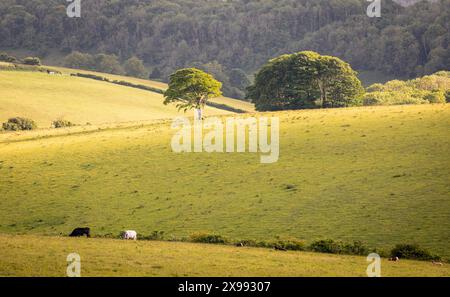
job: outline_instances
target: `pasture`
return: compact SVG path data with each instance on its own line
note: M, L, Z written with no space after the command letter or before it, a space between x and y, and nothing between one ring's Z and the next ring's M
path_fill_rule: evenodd
M136 241L138 242L104 239L67 238L34 236L16 236L0 235L0 254L0 276L66 276L67 254L77 252L81 258L81 276L195 276L334 276L366 276L366 257L333 255L301 252L284 252L255 248L245 248L176 242ZM383 259L381 265L381 275L386 277L403 276L450 276L450 268L448 264L437 266L427 262L410 261L390 262Z
M171 151L170 142L174 131L170 129L170 121L74 133L69 128L62 134L26 138L28 132L0 134L0 232L5 234L66 235L76 226L90 226L94 235L117 234L121 231L131 228L144 235L163 230L167 239L185 237L196 231L213 232L234 239L271 240L277 238L296 238L307 241L328 238L346 241L361 240L371 247L388 249L399 243L416 243L448 259L450 255L449 147L450 108L446 105L423 105L278 112L266 114L280 117L280 160L273 164L259 164L259 154L190 153L176 154Z

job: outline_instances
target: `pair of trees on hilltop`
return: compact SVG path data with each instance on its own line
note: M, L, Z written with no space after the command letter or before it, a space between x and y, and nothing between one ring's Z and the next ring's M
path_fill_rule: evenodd
M115 54L121 62L135 55L152 69L152 78L164 80L177 69L194 67L212 74L222 81L224 94L237 98L246 89L234 83L232 69L240 69L250 76L265 64L268 59L286 53L310 50L338 57L350 63L355 70L379 71L400 78L410 78L450 69L450 36L449 32L450 0L440 0L435 3L421 2L406 8L400 6L389 0L382 0L382 18L368 18L365 12L369 3L365 0L258 0L208 1L188 0L113 0L82 1L82 18L68 18L66 12L67 0L1 0L0 5L0 48L4 50L26 49L43 58L52 58L53 52L67 54L74 51ZM215 65L207 65L213 61Z
M314 52L308 51L289 55L284 55L270 61L256 75L255 83L248 88L247 98L254 102L257 110L262 111L290 109L340 107L360 105L364 90L354 71L351 69L350 65L335 57L327 56L322 56ZM165 104L176 102L178 108L186 110L192 108L199 109L203 108L209 98L220 96L222 84L215 80L213 76L195 68L181 69L171 76L168 90L165 93Z

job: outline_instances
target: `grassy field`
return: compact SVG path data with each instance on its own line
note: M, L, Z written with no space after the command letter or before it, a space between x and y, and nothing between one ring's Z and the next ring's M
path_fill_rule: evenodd
M159 94L141 90L79 77L70 77L68 69L57 68L65 75L49 75L45 73L13 71L0 71L0 122L4 122L9 118L17 116L27 117L36 121L41 129L50 127L52 121L60 118L68 120L81 125L88 123L94 124L115 123L161 119L182 115L173 105L163 106L163 96ZM215 100L233 107L252 111L252 105L241 101L225 98L219 98ZM115 79L124 80L148 85L163 89L165 84L126 77L120 77L109 75ZM225 114L231 114L229 111L208 107L204 110L206 115ZM77 70L71 70L71 72L82 72ZM191 116L191 111L187 116Z
M234 247L174 242L164 242L144 241L132 242L104 239L82 239L30 236L14 236L0 235L0 276L65 276L67 265L66 258L69 253L78 253L81 258L81 276L271 276L366 276L367 263L365 257L345 256L300 252L282 252L273 250L253 248L238 248ZM450 268L448 264L437 266L427 262L408 261L392 262L382 260L381 275L386 277L403 276L450 276Z
M101 73L92 71L73 69L61 67L49 67L65 74L70 75L70 73L75 73L92 74L105 77L111 80L122 80L131 82L135 84L140 84L163 90L166 90L169 86L165 83L156 81L152 81L133 77L110 74ZM247 112L254 112L255 110L254 105L248 102L227 97L221 97L217 98L214 98L209 101L220 104L224 104Z
M134 229L145 236L156 230L165 231L167 236L186 236L197 231L214 232L235 239L271 240L277 237L293 237L308 241L326 238L348 241L361 240L371 247L388 249L398 243L416 243L444 257L450 258L450 203L449 198L450 150L450 107L446 105L424 105L281 112L267 115L280 116L280 160L273 164L260 164L258 154L176 154L171 151L170 141L174 131L170 129L170 121L152 124L83 132L75 134L23 140L24 133L0 135L0 232L8 234L28 234L51 235L67 234L75 227L88 225L94 234L116 234L125 229Z

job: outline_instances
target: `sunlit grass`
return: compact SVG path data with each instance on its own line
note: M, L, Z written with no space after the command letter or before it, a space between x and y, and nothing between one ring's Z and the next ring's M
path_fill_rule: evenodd
M272 114L280 117L280 160L273 164L260 164L258 154L174 154L169 144L173 133L169 121L157 124L16 142L10 137L0 143L0 232L56 235L69 233L76 226L90 226L94 234L117 234L122 230L132 228L145 235L157 230L171 236L183 237L197 231L215 232L233 239L271 240L277 237L293 237L308 241L326 238L348 241L361 240L371 247L388 249L399 243L415 243L445 257L449 257L450 204L449 199L449 132L450 108L446 105L426 105L281 112Z
M66 276L67 254L78 253L81 258L81 276L241 276L365 276L368 263L365 257L347 256L300 252L282 252L268 249L250 248L172 242L126 241L102 239L68 238L0 235L0 276ZM386 277L401 276L450 276L450 265L436 266L429 262L406 261L392 262L381 260L381 275Z

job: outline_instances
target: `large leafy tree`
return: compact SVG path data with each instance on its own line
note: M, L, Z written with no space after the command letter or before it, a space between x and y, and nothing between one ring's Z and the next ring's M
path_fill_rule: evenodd
M221 89L222 83L218 81L211 75L195 68L185 68L177 71L173 74L170 77L169 87L164 94L165 99L164 104L176 103L177 109L186 111L192 109L201 110L206 104L209 99L221 96L222 94Z
M267 110L299 109L325 107L337 107L352 106L360 104L364 91L361 83L352 69L349 64L335 57L327 56L322 56L315 52L309 51L305 51L289 55L284 55L269 61L256 75L254 84L248 88L247 98L252 100L255 104L257 109L262 111Z

